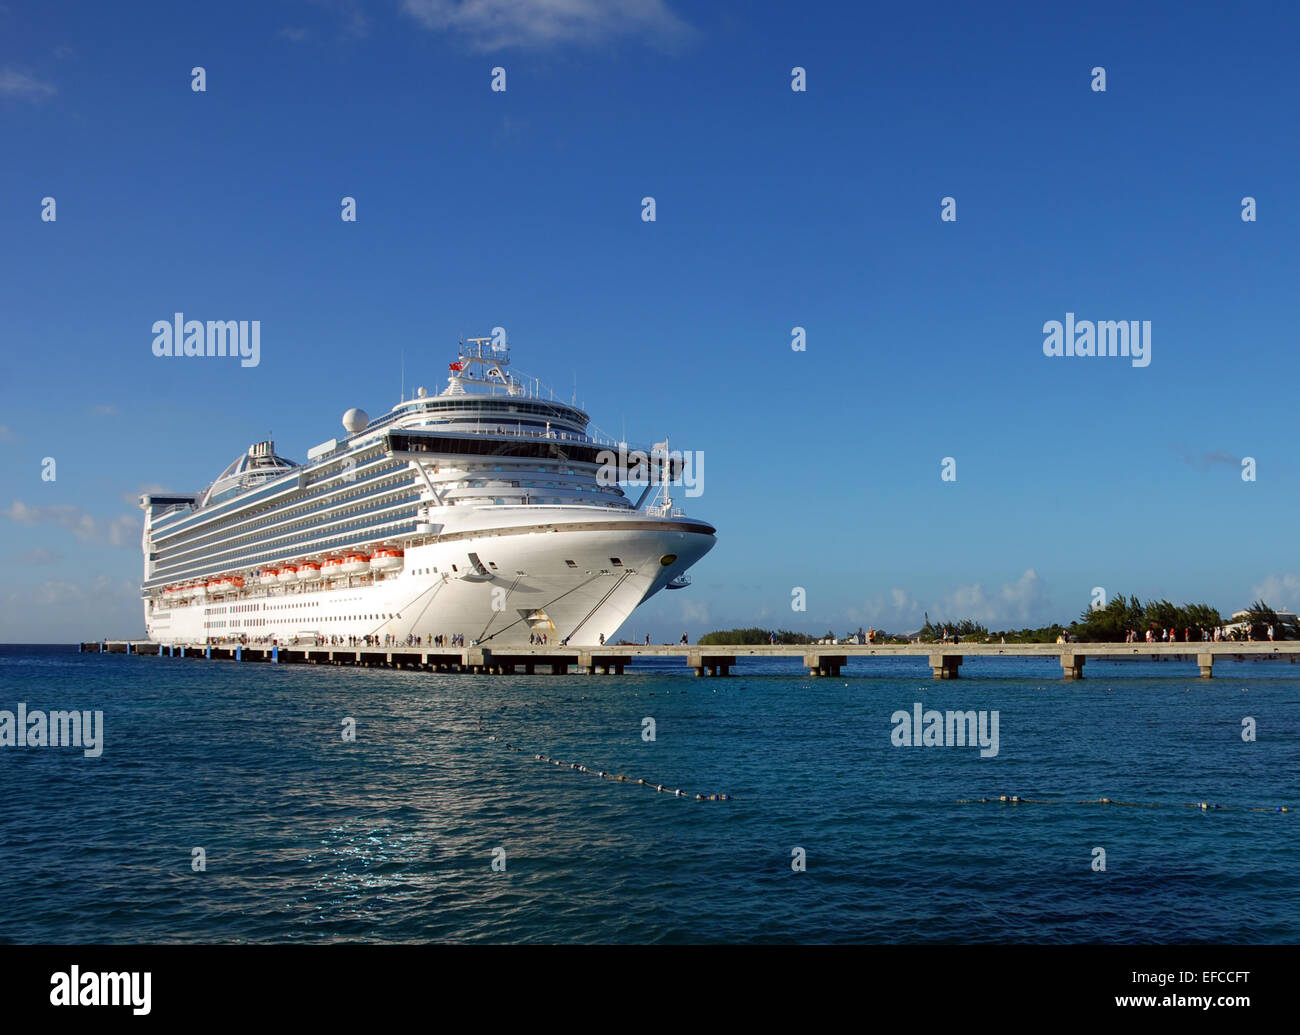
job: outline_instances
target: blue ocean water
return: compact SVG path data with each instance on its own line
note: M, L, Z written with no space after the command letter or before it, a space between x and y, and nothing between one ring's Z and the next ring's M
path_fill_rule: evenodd
M796 662L743 663L730 679L694 679L681 662L654 662L624 676L504 677L80 654L72 647L0 647L0 709L102 709L105 728L103 756L87 759L79 749L0 747L0 941L22 943L245 942L742 943L1102 942L1107 943L1300 943L1300 904L1293 892L1300 813L1182 808L1201 800L1232 806L1299 806L1300 669L1283 663L1218 663L1213 681L1198 681L1194 664L1088 662L1085 681L1063 683L1055 660L970 659L958 681L934 682L922 659L854 661L840 679L809 679ZM999 711L999 754L986 759L974 748L894 747L890 715L918 702L927 708ZM732 801L682 799L535 760L536 753L704 794L727 792ZM1064 803L1101 797L1161 806L957 803L1005 794ZM191 869L192 848L205 849L206 872ZM1243 717L1256 720L1257 741L1241 738ZM340 736L344 717L356 719L355 743ZM806 872L792 870L792 849L804 849ZM1106 850L1105 872L1093 871L1095 847ZM655 719L655 741L642 740L644 718ZM505 872L491 869L496 848L505 849Z

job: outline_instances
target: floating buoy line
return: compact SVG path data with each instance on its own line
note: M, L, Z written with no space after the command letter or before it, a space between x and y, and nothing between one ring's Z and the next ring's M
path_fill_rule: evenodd
M532 752L533 760L552 764L557 767L564 768L620 783L625 783L642 787L677 798L693 799L697 801L728 801L735 800L734 796L723 793L706 794L698 793L693 794L664 784L592 767L582 764L563 761L541 753ZM523 754L530 754L526 749L512 744L494 735L488 735L489 741L503 744L507 750Z
M1205 801L1176 803L1149 803L1120 801L1108 798L1104 798L1070 801L1057 801L1025 798L1015 795L1001 795L997 797L986 797L956 800L958 804L978 803L1060 805L1111 805L1123 807L1146 808L1190 808L1202 811L1243 811L1285 813L1294 812L1294 808L1286 805L1266 806L1239 806L1219 804Z

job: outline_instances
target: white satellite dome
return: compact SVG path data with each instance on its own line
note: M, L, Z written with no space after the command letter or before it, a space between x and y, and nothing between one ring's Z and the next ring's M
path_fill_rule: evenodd
M365 411L358 408L351 408L345 412L342 418L342 424L349 433L356 434L363 430L369 424L369 418Z

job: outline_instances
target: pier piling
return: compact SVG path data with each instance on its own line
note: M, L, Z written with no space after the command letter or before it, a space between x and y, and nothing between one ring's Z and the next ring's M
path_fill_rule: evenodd
M937 680L959 678L959 669L963 659L963 655L943 654L931 654L928 659L932 672L932 677Z
M200 643L154 644L146 640L80 642L81 652L214 660L345 665L500 675L549 673L563 676L573 667L582 675L622 675L637 657L679 658L699 677L729 677L739 658L761 659L798 658L809 677L838 677L850 660L877 657L917 657L927 662L934 680L958 678L963 661L971 657L1015 657L1059 660L1063 680L1081 680L1086 659L1194 662L1201 678L1212 679L1216 660L1300 660L1300 641L1127 644L1096 643L995 645L962 642L960 654L932 643L807 645L646 646L625 644L596 647L545 646L448 648L423 646L338 648L320 644Z

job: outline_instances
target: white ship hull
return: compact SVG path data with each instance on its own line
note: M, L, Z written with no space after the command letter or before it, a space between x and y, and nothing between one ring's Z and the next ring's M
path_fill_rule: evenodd
M528 389L508 373L509 349L494 337L462 341L446 390L433 397L422 388L375 421L354 407L342 415L345 434L313 446L302 464L278 455L271 440L254 443L200 493L142 493L144 578L141 586L147 637L159 643L250 642L427 645L437 636L463 644L526 645L532 640L587 646L612 641L635 607L663 588L683 588L690 580L684 573L715 544L715 528L673 506L668 486L682 483L689 497L700 482L686 479L687 459L657 442L648 452L591 437L586 412ZM625 495L624 485L644 487L636 504ZM655 486L661 497L642 507ZM690 468L702 477L702 460Z
M464 644L528 645L530 636L546 636L548 643L590 646L612 641L634 609L688 569L714 545L714 536L696 521L673 519L612 520L576 506L548 516L549 524L496 529L489 533L407 548L401 571L287 586L248 585L239 593L179 603L145 604L146 635L157 643L186 643L228 641L331 642L331 638L372 637L376 643L405 643L408 636L429 644L434 636L463 637ZM480 557L483 572L475 569L469 555Z

